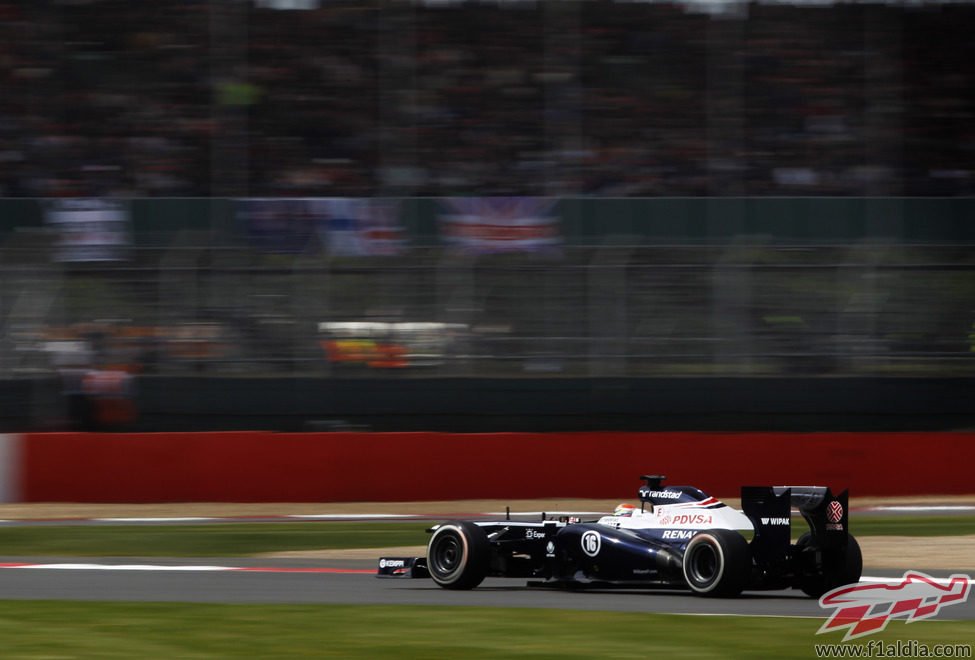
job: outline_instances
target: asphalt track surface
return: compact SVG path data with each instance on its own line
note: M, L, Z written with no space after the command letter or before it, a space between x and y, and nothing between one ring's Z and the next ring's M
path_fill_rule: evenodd
M439 588L430 579L376 579L376 560L335 559L179 558L154 558L0 557L0 599L165 602L332 604L361 604L547 608L580 610L676 613L694 615L824 617L830 614L798 590L747 592L737 599L700 598L681 591L638 589L590 589L575 591L529 587L524 579L489 578L479 587L470 591L452 591ZM975 620L975 597L939 613L938 619ZM905 571L865 567L864 576L888 578L895 584ZM76 524L117 524L117 521L72 521ZM951 573L946 571L926 571L930 575L944 579ZM36 521L26 524L51 524L55 521Z
M379 579L375 577L375 560L270 560L156 559L108 558L88 559L47 557L40 559L9 557L0 559L0 599L37 600L329 604L361 604L544 608L605 611L679 613L693 615L823 617L828 614L816 602L797 591L747 592L737 599L714 599L691 596L688 592L644 589L596 589L577 591L529 587L524 579L489 578L479 587L470 591L443 590L427 579ZM975 620L975 598L944 611L939 619ZM866 571L868 575L899 578L902 571ZM933 576L948 577L946 572L931 572Z

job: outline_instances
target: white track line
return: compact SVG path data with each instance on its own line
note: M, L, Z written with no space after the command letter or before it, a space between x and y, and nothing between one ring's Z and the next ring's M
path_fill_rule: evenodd
M354 519L358 520L375 519L409 519L421 517L429 517L424 514L288 514L280 517L294 519L329 520L343 520Z
M12 568L37 569L48 570L90 570L113 571L194 571L206 572L211 571L224 571L235 570L231 567L196 565L177 565L125 564L112 564L72 563L53 563L49 564L28 564L20 566L8 566Z
M475 517L493 517L500 518L508 515L519 518L540 516L544 513L548 516L601 516L610 514L604 511L508 511L471 514L444 513L440 514L395 514L377 513L367 514L357 513L335 514L293 514L262 516L192 517L119 517L73 518L58 520L26 520L0 519L0 525L13 525L28 522L83 522L87 521L108 523L135 524L197 523L222 522L251 522L259 520L306 520L310 521L377 520L424 520ZM853 507L854 512L929 513L966 513L975 512L975 505L878 505L880 506ZM798 517L801 513L796 509L792 509L792 517Z
M904 577L884 577L862 576L859 582L866 583L891 584L899 584L904 581ZM951 582L950 578L931 578L932 582L945 586L949 586ZM969 585L975 584L975 580L969 578L967 581Z
M143 517L139 518L135 517L127 518L117 517L119 518L104 517L102 518L94 518L93 521L100 522L135 523L149 523L172 522L203 522L221 520L220 518L206 517Z
M975 505L886 505L884 506L873 506L869 507L855 508L854 511L898 512L968 512L975 511Z
M130 571L153 571L160 572L173 571L206 572L234 571L239 572L339 572L374 573L372 569L349 571L339 569L311 568L246 567L236 566L202 565L127 564L77 563L0 563L0 568L17 569L59 570ZM898 584L904 579L901 577L862 576L860 583ZM934 582L943 585L950 585L950 578L933 578ZM968 578L968 585L975 585L975 580Z

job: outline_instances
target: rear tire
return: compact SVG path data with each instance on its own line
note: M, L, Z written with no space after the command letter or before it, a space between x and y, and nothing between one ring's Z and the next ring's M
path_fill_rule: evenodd
M833 589L844 585L857 583L860 579L862 571L862 555L860 547L854 536L850 533L845 551L840 551L831 555L824 554L820 565L813 564L807 566L807 572L801 579L799 587L806 595L815 598L819 598L824 594ZM799 553L816 551L810 547L812 540L811 533L806 532L797 540L796 549Z
M487 573L490 553L490 544L486 534L479 526L467 521L457 521L443 524L434 533L427 547L427 565L431 578L443 588L458 590L472 589L482 582Z
M739 595L746 585L751 571L751 556L747 542L741 534L732 530L717 529L699 533L692 538L686 547L682 562L684 577L688 585L697 595L706 596L731 597Z

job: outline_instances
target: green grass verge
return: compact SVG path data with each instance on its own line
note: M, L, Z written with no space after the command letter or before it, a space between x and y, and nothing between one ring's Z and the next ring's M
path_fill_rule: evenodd
M598 658L794 658L815 657L815 644L839 643L841 634L815 635L823 620L756 617L709 617L567 610L326 605L262 605L0 601L0 641L4 658L295 658L300 657L408 659L549 658L591 660ZM866 640L915 640L922 644L975 644L975 622L927 621L909 625L893 620L885 631Z
M372 522L364 523L336 522L275 522L271 523L232 523L152 526L148 525L94 526L65 525L10 527L0 528L0 556L138 556L235 557L268 552L425 545L429 537L426 533L429 523ZM880 535L931 536L975 534L975 516L933 517L879 517L855 519L850 527L857 537ZM800 520L794 520L794 538L806 530L806 525Z
M202 525L38 526L0 528L0 555L13 556L137 556L232 557L279 551L387 547L406 545L425 545L429 536L425 531L430 525L426 523L277 522L273 523L226 523Z
M850 524L851 530L855 536L875 536L879 535L888 536L892 535L903 536L950 536L975 534L975 516L930 516L896 517L879 516L877 517L854 517Z

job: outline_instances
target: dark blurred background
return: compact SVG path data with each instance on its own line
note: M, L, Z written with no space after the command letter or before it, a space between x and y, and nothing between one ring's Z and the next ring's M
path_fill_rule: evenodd
M38 0L0 5L0 430L329 429L553 430L973 428L975 420L975 3L865 3L522 1L335 2L328 0Z

